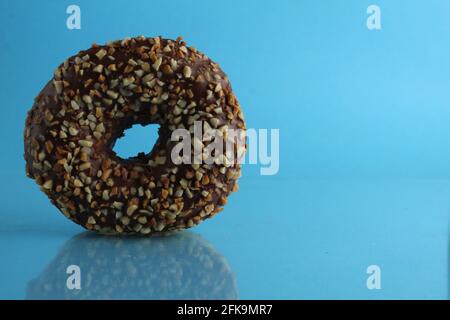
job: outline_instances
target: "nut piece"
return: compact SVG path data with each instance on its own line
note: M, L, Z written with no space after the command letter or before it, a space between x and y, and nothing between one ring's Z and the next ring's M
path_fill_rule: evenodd
M130 205L127 210L127 215L130 216L138 209L138 206L133 204L134 205Z
M53 181L51 180L47 180L42 186L43 188L48 190L52 189L53 185Z
M217 128L219 124L219 120L216 118L211 118L209 121L211 125L213 128Z
M159 57L152 66L153 66L153 68L157 71L158 71L160 66L162 62L162 58L160 57Z
M166 64L165 63L162 67L162 72L167 75L170 74L174 73L173 72L173 71L170 65Z
M191 77L192 71L190 67L189 66L185 66L183 69L183 73L184 77L189 78Z
M95 54L99 60L103 59L103 58L107 53L107 51L106 50L102 48L103 49L101 49Z
M76 136L77 135L79 131L73 127L69 127L69 134L73 136Z
M87 147L89 148L93 146L93 141L87 140L80 140L79 139L78 144L83 147Z
M103 65L101 64L97 65L93 70L93 71L98 73L102 73L103 69Z

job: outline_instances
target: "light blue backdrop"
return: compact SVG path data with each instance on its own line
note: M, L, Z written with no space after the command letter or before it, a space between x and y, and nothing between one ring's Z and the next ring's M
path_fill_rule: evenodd
M236 273L241 297L304 297L383 297L365 289L365 267L377 259L391 266L391 291L385 291L385 297L447 297L448 215L450 211L450 189L444 180L450 177L450 2L443 0L376 0L208 1L204 0L190 1L16 1L0 0L0 141L1 251L0 297L22 298L26 281L36 276L68 238L82 230L58 214L34 183L25 177L23 154L23 132L26 113L39 91L50 78L55 67L67 57L93 44L135 35L175 37L182 35L189 45L195 46L221 65L229 77L243 109L248 128L280 128L280 170L277 176L259 176L259 166L245 166L240 191L230 198L230 204L223 214L194 230L206 236L230 262ZM366 28L366 8L373 3L381 7L382 30L372 32ZM138 130L127 144L120 144L118 151L126 154L148 145L146 131ZM81 6L81 30L67 30L65 10L70 3ZM410 277L422 280L403 289ZM347 179L357 179L361 185L348 185ZM407 269L414 258L419 269ZM313 281L306 274L321 273ZM378 184L387 179L403 182ZM266 266L259 272L252 270L257 265ZM335 276L345 278L347 285L336 280ZM299 280L308 284L299 290ZM311 238L324 245L313 245Z

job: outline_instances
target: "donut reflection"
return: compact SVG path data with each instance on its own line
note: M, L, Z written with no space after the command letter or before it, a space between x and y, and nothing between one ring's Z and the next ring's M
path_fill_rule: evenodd
M123 238L99 236L88 232L84 232L69 240L60 251L57 256L38 277L28 283L27 292L27 299L237 299L238 295L235 277L226 260L214 247L200 236L189 232L181 232L168 236L154 237L150 238L130 237ZM80 267L80 289L69 290L66 283L69 276L66 272L69 265L76 265Z

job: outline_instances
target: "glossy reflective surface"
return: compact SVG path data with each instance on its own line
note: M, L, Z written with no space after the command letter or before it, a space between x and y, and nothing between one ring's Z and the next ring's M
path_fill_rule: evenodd
M237 299L237 288L234 274L230 269L226 261L208 242L198 235L188 232L178 233L170 236L150 238L130 237L123 238L98 236L89 232L85 232L74 237L67 242L45 269L37 278L30 281L27 286L26 299ZM83 280L81 289L72 290L67 287L67 268L71 265L77 265L82 273Z
M83 232L53 210L54 222L49 224L36 220L27 223L2 225L0 236L0 248L2 256L0 298L45 298L81 299L132 298L136 299L185 298L281 298L294 299L329 298L381 299L426 298L447 299L449 295L449 263L450 181L442 180L276 180L266 183L249 180L242 180L240 192L233 196L227 209L215 218L192 230L161 238L125 238L103 237ZM81 267L81 290L66 290L66 267L73 264ZM365 271L370 264L381 268L381 290L369 290L365 284L369 276ZM288 191L273 198L275 188L282 187Z

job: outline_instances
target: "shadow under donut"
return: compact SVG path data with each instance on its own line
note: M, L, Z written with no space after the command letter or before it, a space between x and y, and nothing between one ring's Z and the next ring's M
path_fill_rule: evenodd
M37 278L30 281L27 287L26 299L238 299L238 290L234 274L223 256L208 242L199 235L189 232L180 232L172 235L148 238L138 237L128 237L124 238L99 236L88 232L83 232L70 239L60 251L56 257ZM71 264L80 267L80 289L68 289L67 280L72 274L65 272Z

